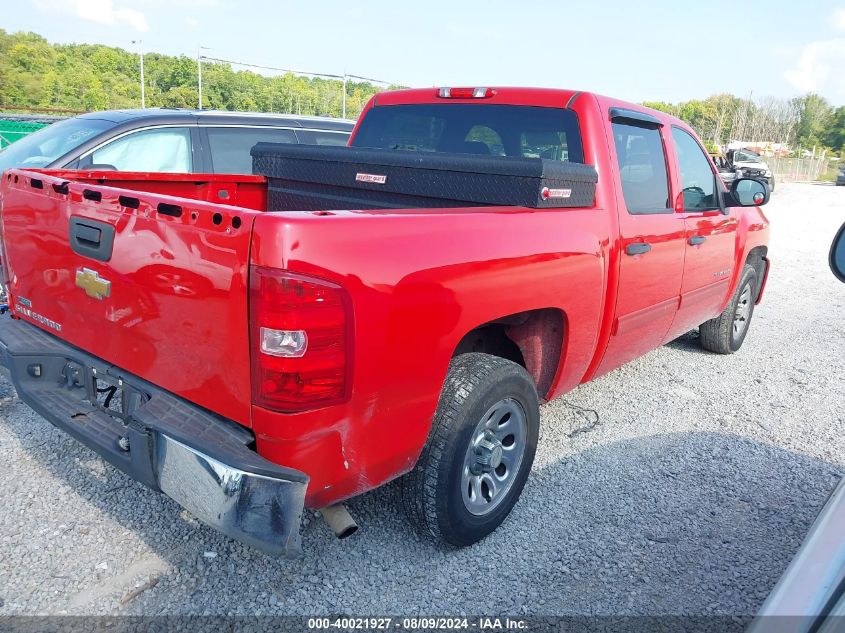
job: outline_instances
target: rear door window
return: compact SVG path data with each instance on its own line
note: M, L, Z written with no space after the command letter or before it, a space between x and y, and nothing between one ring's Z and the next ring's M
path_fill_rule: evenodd
M627 210L632 214L670 213L673 211L669 203L669 190L665 151L659 129L652 127L644 127L623 123L614 122L612 126L622 188Z
M349 132L322 130L297 130L296 133L300 143L312 145L333 146L343 146L347 145L350 134Z
M278 143L297 143L297 139L293 130L289 129L266 127L206 127L212 169L214 173L239 174L252 174L252 158L250 152L251 148L259 142Z

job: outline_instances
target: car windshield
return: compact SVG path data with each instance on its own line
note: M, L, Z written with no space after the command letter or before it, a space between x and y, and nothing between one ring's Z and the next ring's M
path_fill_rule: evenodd
M50 125L12 144L0 152L0 172L10 168L21 167L37 168L46 166L92 137L115 125L114 122L99 119L79 118L71 118Z
M583 152L577 118L574 112L564 109L527 106L445 103L441 104L397 105L372 108L365 116L353 141L352 146L426 152L443 152L499 156L542 158L560 161L583 162Z
M738 162L761 163L762 161L758 155L746 152L739 151L735 154L734 161Z

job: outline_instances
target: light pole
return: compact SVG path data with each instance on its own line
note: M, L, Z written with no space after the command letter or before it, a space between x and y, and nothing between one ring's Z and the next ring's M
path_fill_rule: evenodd
M145 91L144 68L144 60L142 44L142 40L133 40L132 43L134 44L138 44L139 55L140 65L140 77L141 99L141 108L145 110Z
M346 119L346 113L347 91L347 81L348 79L345 68L344 70L343 81L342 109L342 118Z
M200 46L198 44L197 53L198 84L198 109L201 110L202 108L202 68L201 63L202 57L201 50L212 50L208 47Z

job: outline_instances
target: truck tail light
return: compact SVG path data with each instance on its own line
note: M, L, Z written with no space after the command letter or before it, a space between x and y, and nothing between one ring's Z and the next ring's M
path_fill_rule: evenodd
M351 303L343 287L327 281L278 269L252 266L250 270L250 330L253 404L279 412L292 412L325 406L343 401L349 393L351 366Z
M478 87L463 87L455 88L443 87L438 89L438 97L443 98L468 99L475 98L489 98L495 95L496 91L492 88Z

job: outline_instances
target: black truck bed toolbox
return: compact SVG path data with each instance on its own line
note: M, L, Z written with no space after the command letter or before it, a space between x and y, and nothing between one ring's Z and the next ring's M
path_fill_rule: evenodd
M430 153L395 150L260 143L252 147L253 173L269 178L269 211L387 208L424 208L505 205L539 208L592 206L597 178L594 167L578 163L533 158L488 156L465 154Z

